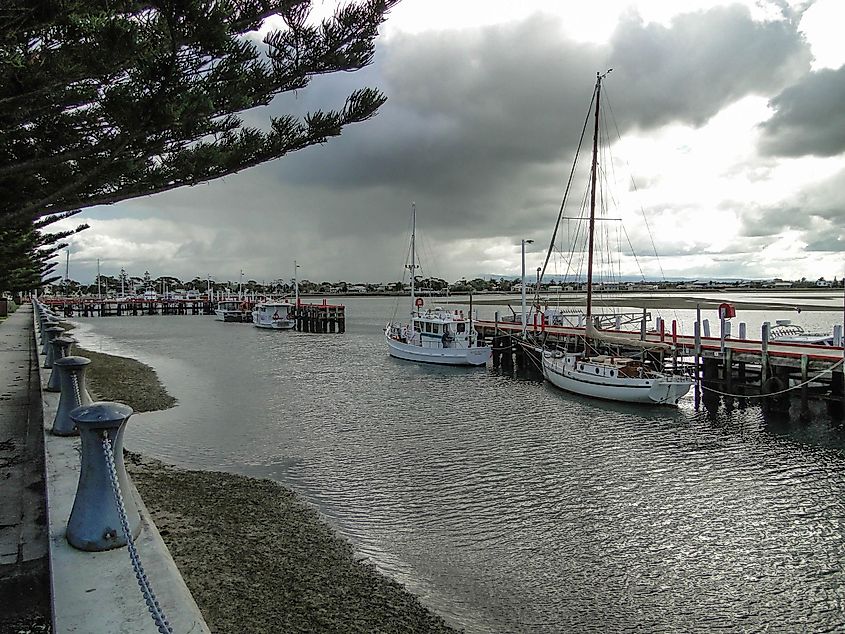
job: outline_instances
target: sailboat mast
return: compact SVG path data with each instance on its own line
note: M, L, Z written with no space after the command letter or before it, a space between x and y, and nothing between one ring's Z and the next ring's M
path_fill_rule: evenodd
M595 114L591 177L589 229L587 284L586 311L586 324L588 329L592 319L592 294L593 278L595 207L597 180L598 143L599 127L599 117L601 82L602 76L597 72L597 78L595 100Z
M412 203L412 227L410 249L411 264L407 265L410 271L410 291L411 303L410 314L412 320L415 312L415 271L416 267L415 258L415 216L416 212L415 203Z

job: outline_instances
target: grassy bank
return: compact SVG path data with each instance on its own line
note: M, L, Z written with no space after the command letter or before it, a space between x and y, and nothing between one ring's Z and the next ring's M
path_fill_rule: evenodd
M274 482L225 473L179 469L138 454L127 454L127 467L185 580L213 632L223 633L242 632L431 633L455 631L401 585L377 572L373 566L356 560L351 544L340 538L318 513L293 492ZM100 399L121 401L140 411L164 409L176 403L159 381L153 369L137 361L77 348L75 353L93 359L87 373L89 390Z

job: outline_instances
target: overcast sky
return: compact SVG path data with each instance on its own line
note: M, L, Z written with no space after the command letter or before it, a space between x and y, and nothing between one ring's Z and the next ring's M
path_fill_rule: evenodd
M841 0L634 1L600 0L584 3L532 0L402 0L383 27L375 63L363 71L320 78L299 94L280 97L266 111L249 113L248 122L260 125L269 114L337 107L351 90L366 85L383 89L389 100L374 120L346 128L340 138L215 182L82 212L69 223L88 222L92 228L71 239L70 278L92 281L99 257L103 274L129 273L237 280L242 269L247 280L291 278L294 258L301 265L300 277L316 281L388 281L402 278L412 201L416 203L423 272L450 280L489 274L518 275L521 239L530 239L526 267L532 272L544 259L598 71L614 68L603 87L612 111L613 157L620 209L611 213L622 255L617 265L622 274L659 277L842 278L845 228L845 46L841 42L845 3ZM558 274L566 267L555 258L548 272ZM334 3L315 1L321 11Z

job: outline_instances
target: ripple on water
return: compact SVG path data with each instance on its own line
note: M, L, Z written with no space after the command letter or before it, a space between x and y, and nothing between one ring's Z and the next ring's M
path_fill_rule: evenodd
M807 429L778 426L753 407L697 413L689 400L677 409L639 409L581 399L542 384L510 379L484 369L437 368L399 362L386 356L379 328L387 304L352 300L349 332L341 336L263 332L251 327L196 318L128 318L86 321L83 340L152 364L180 404L171 411L143 415L128 432L127 446L179 464L273 477L303 493L367 558L408 586L449 619L471 632L645 631L835 631L845 629L844 547L845 477L841 432L834 428L812 429L825 440L815 444Z

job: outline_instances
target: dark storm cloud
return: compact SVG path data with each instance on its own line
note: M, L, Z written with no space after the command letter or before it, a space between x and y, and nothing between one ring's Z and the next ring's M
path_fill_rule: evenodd
M676 16L668 26L643 22L637 15L630 14L622 19L612 39L611 65L615 68L610 89L621 107L617 109L625 122L647 129L678 121L700 127L729 103L751 94L769 95L808 71L811 59L809 48L790 21L757 22L751 19L748 9L739 4Z
M770 105L775 111L772 117L762 125L761 152L771 155L795 157L808 155L823 156L833 156L845 152L845 66L835 70L826 69L809 74L784 90L770 101Z
M399 35L379 44L374 65L358 72L320 77L303 91L276 99L270 107L246 113L246 122L264 128L269 115L341 107L346 96L359 86L378 86L390 99L373 120L347 127L339 138L201 187L186 188L120 207L182 222L214 229L216 238L185 243L178 255L198 272L209 270L234 280L240 267L268 277L289 275L292 258L307 262L306 278L387 279L401 275L410 203L416 200L420 227L447 255L434 273L501 272L504 260L517 263L519 239L534 238L533 249L540 253L548 243L587 110L597 70L615 67L606 85L621 135L634 127L647 130L674 121L698 126L729 104L749 94L774 94L810 68L807 47L789 22L754 22L745 9L730 7L680 16L664 27L644 23L633 14L623 17L608 45L589 45L565 39L557 19L538 15L517 23L466 30ZM493 238L503 247L484 261L472 239ZM670 237L656 246L673 250ZM696 253L696 247L683 246L681 253Z
M554 217L585 118L596 70L615 67L606 85L622 135L632 127L651 128L675 121L699 126L730 103L749 94L772 93L808 70L810 57L805 43L789 22L754 22L745 8L735 6L679 16L668 26L645 24L635 15L624 16L608 46L592 46L564 39L557 20L538 15L518 23L461 31L447 31L398 36L383 44L373 68L337 81L317 82L296 99L295 108L337 101L354 86L363 83L380 85L390 97L376 120L346 130L341 138L278 164L281 181L357 192L379 206L385 188L413 200L423 196L431 202L434 224L459 229L480 226L483 235L507 235L527 222Z

